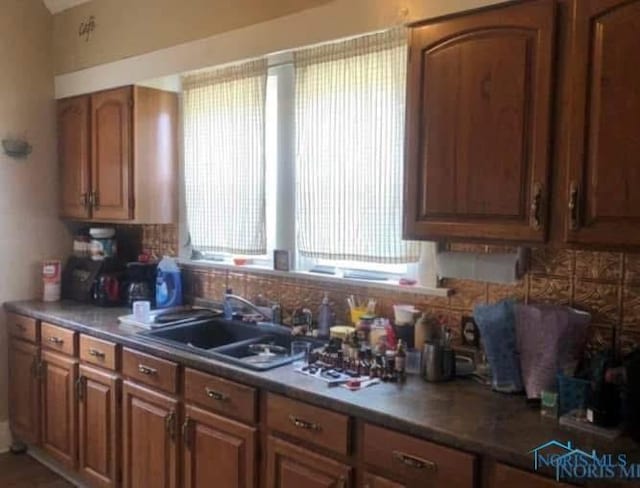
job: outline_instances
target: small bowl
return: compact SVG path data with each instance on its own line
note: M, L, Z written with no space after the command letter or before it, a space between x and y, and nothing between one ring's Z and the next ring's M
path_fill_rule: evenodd
M245 265L248 263L248 259L246 258L233 258L233 261L234 265L240 266Z

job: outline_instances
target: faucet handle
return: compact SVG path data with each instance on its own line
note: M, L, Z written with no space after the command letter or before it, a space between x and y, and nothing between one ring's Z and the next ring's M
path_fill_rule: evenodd
M282 307L280 303L276 303L271 306L271 312L272 320L271 318L272 323L280 325L283 323L283 318Z

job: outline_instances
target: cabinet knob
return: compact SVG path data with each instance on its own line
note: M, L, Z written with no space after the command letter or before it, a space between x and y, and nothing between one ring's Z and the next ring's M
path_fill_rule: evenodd
M569 201L568 205L569 215L569 229L573 231L577 230L580 225L579 198L579 186L575 181L571 181L569 189Z

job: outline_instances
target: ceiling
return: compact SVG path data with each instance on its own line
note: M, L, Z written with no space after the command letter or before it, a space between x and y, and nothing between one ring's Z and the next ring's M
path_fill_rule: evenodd
M43 0L45 6L49 9L52 14L54 14L81 4L86 3L91 0Z

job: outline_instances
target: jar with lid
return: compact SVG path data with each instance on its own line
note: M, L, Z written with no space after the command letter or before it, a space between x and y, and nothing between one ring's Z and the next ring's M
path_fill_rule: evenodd
M89 232L91 237L90 251L91 259L95 261L101 261L107 258L115 258L117 254L117 246L115 238L115 228L91 228Z

